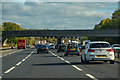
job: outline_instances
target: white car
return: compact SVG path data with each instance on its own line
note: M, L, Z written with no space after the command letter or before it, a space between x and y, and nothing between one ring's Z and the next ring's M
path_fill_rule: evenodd
M119 57L120 53L120 44L114 44L113 43L112 48L115 54L115 57Z
M31 48L31 45L30 44L26 44L26 48Z
M114 64L114 58L115 60L114 53L114 52L109 43L104 41L92 41L94 42L89 42L89 43L85 45L85 49L82 50L81 55L81 62L97 61L102 61L107 62L108 61L111 63L109 64Z
M120 50L120 44L113 44L112 46L113 50Z

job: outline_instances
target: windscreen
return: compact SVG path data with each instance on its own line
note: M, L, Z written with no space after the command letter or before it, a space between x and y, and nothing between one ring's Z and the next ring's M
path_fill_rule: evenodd
M120 45L115 45L112 47L120 47Z
M65 45L61 45L58 47L67 47Z
M39 45L39 48L46 48L46 45Z
M76 48L79 47L75 44L70 44L69 43L68 48Z
M92 43L91 45L90 43L90 48L110 48L110 45L107 43Z

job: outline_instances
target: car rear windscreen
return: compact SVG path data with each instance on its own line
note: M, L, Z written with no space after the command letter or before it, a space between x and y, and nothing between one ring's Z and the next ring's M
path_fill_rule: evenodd
M39 48L46 48L46 45L39 45Z
M75 44L70 44L69 43L68 48L76 48L79 47Z
M120 45L115 45L112 47L120 47Z
M92 43L91 45L90 43L90 48L110 48L110 45L107 43Z

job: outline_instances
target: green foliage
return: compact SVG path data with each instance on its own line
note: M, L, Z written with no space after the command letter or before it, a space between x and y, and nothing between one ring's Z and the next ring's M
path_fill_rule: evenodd
M5 31L14 31L23 30L23 28L21 28L18 24L9 22L4 22L2 26L4 32Z
M120 10L116 10L112 15L111 19L108 18L103 20L97 25L94 26L94 30L100 29L98 30L105 29L120 29ZM101 38L112 43L117 43L118 42L118 38L116 37L112 38L114 37L110 38L111 37L107 38L109 37L105 38ZM92 38L94 40L98 38Z
M112 18L110 20L109 18L102 20L99 24L94 26L95 31L97 29L116 29L120 28L119 24L120 26L120 10L116 10L112 15Z

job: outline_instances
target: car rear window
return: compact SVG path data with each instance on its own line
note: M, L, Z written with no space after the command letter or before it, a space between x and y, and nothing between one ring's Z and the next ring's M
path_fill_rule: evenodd
M76 48L79 47L75 44L70 44L69 43L68 48Z
M107 43L92 43L91 45L90 43L90 48L109 48L111 46Z
M115 45L112 47L120 47L120 45Z
M46 48L46 45L39 45L39 48Z
M67 47L65 45L61 45L58 47Z

